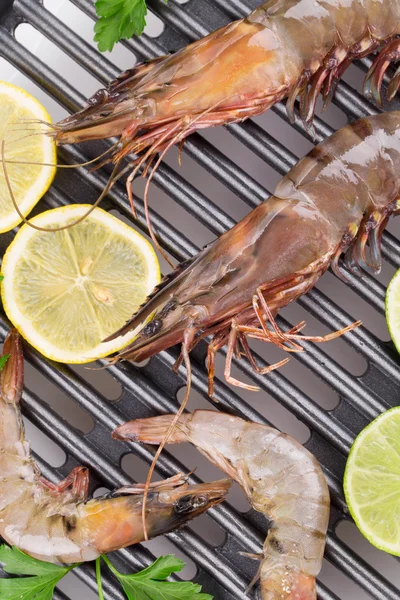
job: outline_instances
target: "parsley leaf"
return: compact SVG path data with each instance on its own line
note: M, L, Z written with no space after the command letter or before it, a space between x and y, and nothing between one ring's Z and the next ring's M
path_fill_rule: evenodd
M67 567L63 567L50 563L39 561L27 555L16 548L3 545L0 548L0 560L3 570L9 574L24 575L28 577L10 578L0 578L0 596L1 600L51 600L56 585L75 565Z
M102 555L96 562L96 576L100 600L104 600L101 579L100 561L103 560L122 585L128 600L213 600L212 596L201 592L201 586L190 582L175 582L165 581L172 573L181 571L186 564L173 555L158 558L153 564L138 573L127 575L119 573L106 556ZM32 558L15 547L3 545L0 548L0 561L3 571L9 574L26 576L14 578L0 578L0 600L52 600L55 587L62 578L78 564L64 567Z
M173 555L158 558L151 566L138 573L130 575L125 575L118 572L106 556L102 557L110 569L120 582L124 590L128 600L213 600L212 596L201 592L201 586L190 582L175 582L165 581L166 578L174 572L180 572L185 564Z
M139 35L143 32L146 22L146 18L147 11L146 0L97 0L95 3L96 13L99 18L94 27L95 35L94 39L97 43L100 51L112 50L115 43L122 39L128 39L135 35Z
M3 564L2 569L9 574L26 575L55 575L60 574L65 571L66 567L61 567L52 563L37 560L29 556L17 548L4 545L0 546L0 563Z
M0 357L0 370L2 370L10 356L10 354L7 354Z

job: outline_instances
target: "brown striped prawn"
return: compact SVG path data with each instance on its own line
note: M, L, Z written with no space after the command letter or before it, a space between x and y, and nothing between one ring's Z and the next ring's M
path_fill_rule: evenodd
M0 534L3 539L32 556L45 561L59 563L74 563L96 559L99 555L142 541L144 537L142 518L143 484L127 486L99 498L87 500L89 478L87 468L76 467L65 480L56 485L42 477L30 451L29 444L25 439L19 405L23 386L23 358L21 341L17 332L12 330L5 341L3 355L10 355L1 375L0 402ZM187 477L178 474L167 480L153 484L147 495L148 518L147 525L148 534L152 537L168 532L181 526L197 515L222 501L230 486L230 480L224 480L191 486L187 484Z
M329 102L339 79L353 60L366 56L380 49L380 53L366 77L364 91L379 103L382 78L390 63L400 59L400 40L395 38L400 32L400 0L268 0L247 17L228 24L173 54L156 58L126 71L90 98L86 107L54 125L50 124L48 133L60 145L119 136L119 141L97 159L98 167L110 161L114 167L107 186L96 203L101 201L115 181L130 171L126 181L126 189L135 215L131 182L143 166L143 177L150 172L144 194L146 218L151 238L169 263L169 258L161 249L152 228L148 210L148 192L151 179L168 149L176 143L182 144L188 135L204 128L241 121L260 114L282 99L287 98L286 106L289 120L295 121L295 99L300 101L300 117L307 126L311 125L318 96L322 90L325 105ZM389 83L388 98L393 98L400 86L400 68Z
M337 82L352 61L371 53L383 45L379 56L366 78L365 91L379 101L382 78L390 62L400 59L400 41L393 38L400 33L400 0L386 0L378 3L374 0L268 0L248 16L227 25L171 55L159 57L126 71L90 98L87 107L54 125L57 144L66 144L121 135L121 148L116 151L113 160L149 149L149 156L184 138L195 130L242 120L261 113L286 96L289 119L294 121L294 102L298 96L301 101L300 113L303 121L312 121L317 96L322 89L325 102L329 100ZM389 85L389 99L394 96L400 84L400 69Z
M300 101L300 117L307 126L311 124L318 95L322 91L325 105L330 101L337 82L353 60L366 56L380 49L380 53L365 80L364 92L380 103L382 78L390 63L398 61L400 56L400 41L394 37L400 33L400 0L268 0L248 16L225 26L173 54L156 58L126 71L90 98L86 108L49 127L49 133L59 145L119 136L119 143L110 148L108 155L99 157L98 166L110 161L115 167L99 203L115 181L130 171L126 186L132 209L135 214L131 182L143 166L143 177L150 173L144 195L147 223L153 241L169 262L169 258L162 251L153 232L148 211L148 192L151 179L165 154L172 145L180 143L192 132L213 126L242 121L263 112L282 99L287 98L286 106L289 120L295 121L295 99ZM391 80L388 91L389 100L394 97L400 84L400 68Z
M346 266L360 273L360 267L378 273L381 265L380 238L389 216L399 211L400 183L400 111L364 118L346 126L318 145L294 166L278 185L274 195L259 205L235 226L169 275L132 319L108 339L113 339L136 327L153 315L134 342L111 360L130 359L139 362L178 343L182 344L182 356L188 365L188 354L201 339L211 336L208 348L209 394L213 395L214 364L216 352L227 344L225 376L229 383L249 389L257 389L231 377L232 357L246 355L256 372L267 372L283 363L260 369L251 354L248 341L254 339L272 343L290 352L302 350L300 340L326 341L357 325L357 323L322 338L309 338L300 334L303 323L286 332L280 330L274 319L279 310L311 289L329 266L339 278L346 278L338 262L343 254Z
M241 485L253 509L264 514L270 524L260 559L259 573L262 600L316 600L316 590L315 579L321 568L329 516L330 501L328 488L322 469L313 455L294 439L270 427L246 421L237 417L213 411L200 410L180 416L167 443L190 442L215 465ZM158 444L162 442L174 419L175 415L164 415L158 417L136 420L118 427L113 433L114 438L150 444Z

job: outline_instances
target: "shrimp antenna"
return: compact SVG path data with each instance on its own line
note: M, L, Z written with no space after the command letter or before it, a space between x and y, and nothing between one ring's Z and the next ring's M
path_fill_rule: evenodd
M148 536L146 522L146 511L148 495L150 489L152 476L157 462L180 417L186 408L190 394L191 388L192 374L187 341L185 338L182 347L182 354L187 372L186 390L184 398L179 409L176 414L155 454L149 470L144 489L142 509L142 521L144 537L144 541L148 541Z
M150 184L159 166L169 149L176 143L181 142L178 158L179 164L181 164L181 153L184 141L186 136L191 133L191 130L194 124L206 115L214 110L222 101L222 99L209 108L200 113L192 120L186 123L181 131L176 134L168 141L169 137L180 127L181 122L177 121L175 125L166 129L163 135L153 143L135 167L127 179L126 184L127 191L132 211L135 217L136 216L131 185L131 183L147 159L150 159L141 176L146 177L148 171L154 158L157 149L159 148L161 153L152 169L145 186L144 197L144 207L147 226L149 234L155 246L171 267L175 266L159 243L153 229L149 213L149 190ZM162 149L162 145L165 140L167 140L166 146Z
M131 184L140 169L148 159L149 161L143 173L143 177L145 177L153 159L157 148L180 126L178 121L172 128L168 128L162 136L153 144L150 147L144 155L144 156L139 159L137 164L127 179L126 183L126 187L131 208L133 214L136 218L136 209L135 209ZM147 226L149 234L154 244L160 253L172 268L176 268L174 264L170 259L158 241L153 230L149 213L148 198L149 185L152 178L161 161L170 147L175 143L175 138L174 136L172 143L168 143L161 155L152 171L150 176L146 184L144 195L144 207Z
M55 167L63 169L71 169L88 166L96 162L111 152L114 148L118 146L119 142L118 141L107 149L107 150L96 157L88 161L82 163L78 163L71 165L60 164L31 161L27 161L5 160L6 164L30 165ZM18 139L13 141L19 141L26 138L23 137ZM34 133L30 135L35 135ZM24 137L29 137L28 135Z
M152 180L159 166L169 149L175 144L177 140L177 136L174 136L161 153L154 166L147 180L144 193L144 205L146 222L150 237L157 248L168 263L173 269L175 266L159 243L154 232L151 221L149 211L149 188ZM145 175L147 171L147 167L145 173Z
M105 188L96 201L85 214L72 223L60 227L52 228L46 228L35 225L24 216L20 210L16 201L12 188L9 176L7 171L5 157L5 143L3 139L1 146L1 158L7 187L14 207L21 220L35 230L49 232L56 232L68 229L78 224L88 217L100 203L107 193L108 193L112 186L118 178L116 176L120 161L117 162L109 179Z
M26 119L20 119L17 121L21 123L38 124L42 124L52 129L56 130L59 128L54 124L49 122L41 119L34 119L28 118Z

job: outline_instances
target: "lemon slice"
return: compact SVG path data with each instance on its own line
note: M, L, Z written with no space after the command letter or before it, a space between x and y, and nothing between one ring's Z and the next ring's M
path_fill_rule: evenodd
M386 295L386 319L390 335L398 351L400 352L400 268L393 277L388 287Z
M2 296L4 308L9 318L26 339L45 356L59 362L74 363L84 363L110 354L120 349L133 340L137 334L135 330L108 343L100 342L123 325L136 311L160 280L160 267L155 253L150 243L133 229L103 210L96 208L84 221L66 230L55 232L38 231L26 225L21 228L5 253L2 265ZM70 205L45 212L32 219L32 223L42 227L58 227L73 223L89 209L91 205Z
M350 452L345 471L344 482L344 489L347 503L350 511L361 533L375 546L389 553L400 556L400 407L396 407L385 412L369 424L357 437Z
M54 141L44 134L32 135L32 129L45 132L49 129L44 125L36 125L28 122L34 120L40 120L50 123L51 119L45 108L32 96L20 88L8 83L0 81L0 141L5 141L5 154L6 160L13 161L48 163L56 164L56 147ZM56 168L47 166L7 163L7 171L16 201L23 215L28 215L32 209L49 188L55 176ZM0 233L9 231L19 224L21 220L12 203L5 179L3 168L0 161Z

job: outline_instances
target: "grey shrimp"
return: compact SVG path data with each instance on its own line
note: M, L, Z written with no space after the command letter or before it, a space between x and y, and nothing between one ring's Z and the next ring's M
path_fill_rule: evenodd
M177 443L190 442L215 465L240 484L253 508L262 513L271 523L263 548L259 573L263 600L316 600L315 579L321 568L328 522L330 505L329 493L325 477L317 460L297 441L273 428L214 411L200 410L181 415L166 443ZM134 420L119 427L112 433L115 438L150 444L161 444L174 419L175 415L164 415L158 417Z

